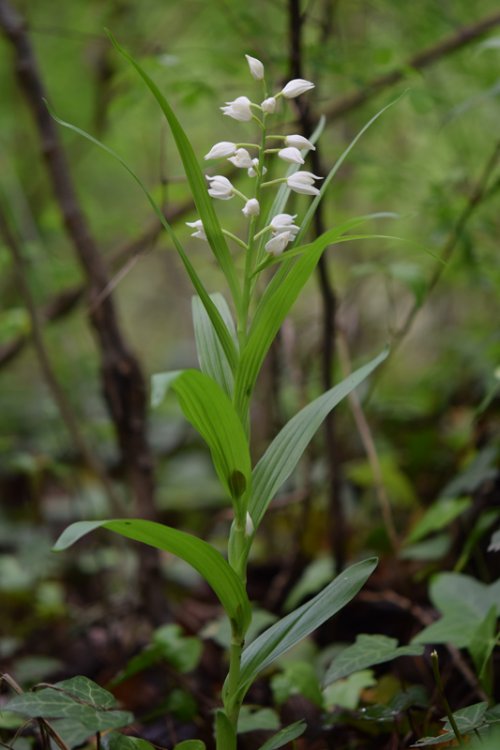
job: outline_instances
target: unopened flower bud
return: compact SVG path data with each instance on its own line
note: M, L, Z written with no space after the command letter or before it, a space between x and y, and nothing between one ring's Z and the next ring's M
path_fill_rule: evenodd
M275 97L268 97L270 98L266 98L261 104L262 111L268 114L272 114L275 112L276 108L276 101Z
M316 150L314 145L308 139L301 135L296 134L292 134L285 137L285 145L295 147L299 149L307 148L310 150Z
M250 177L254 177L257 175L258 171L259 159L255 157L252 161L252 165L248 170L248 176ZM267 169L264 165L262 174L264 175L267 173Z
M247 511L246 515L245 524L245 536L249 537L253 535L255 529L252 518L249 512Z
M250 72L254 79L258 80L262 80L264 77L264 67L263 63L259 60L255 58L248 55L245 55L247 61L249 66Z
M304 160L301 155L299 150L295 147L287 147L278 151L278 157L288 162L298 164L304 164Z
M288 243L294 239L292 232L288 231L284 231L274 236L266 243L265 247L265 251L272 255L277 256L281 255L288 244Z
M295 98L308 91L315 87L315 84L309 81L302 79L293 79L287 83L280 93L283 96L288 99Z
M242 213L247 217L258 216L260 212L260 205L258 199L252 198L247 201L243 209L242 208Z

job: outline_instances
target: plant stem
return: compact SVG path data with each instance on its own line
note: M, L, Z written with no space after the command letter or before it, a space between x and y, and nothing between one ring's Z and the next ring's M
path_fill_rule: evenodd
M439 659L436 649L431 654L432 667L435 681L444 706L447 717L459 745L463 745L463 739L446 696L444 690L439 668Z

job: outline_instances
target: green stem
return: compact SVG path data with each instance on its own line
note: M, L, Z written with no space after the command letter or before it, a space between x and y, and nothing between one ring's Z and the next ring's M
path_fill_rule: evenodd
M436 649L431 654L432 667L435 681L444 706L447 717L459 745L463 745L463 739L446 696L443 685L439 668L439 659Z

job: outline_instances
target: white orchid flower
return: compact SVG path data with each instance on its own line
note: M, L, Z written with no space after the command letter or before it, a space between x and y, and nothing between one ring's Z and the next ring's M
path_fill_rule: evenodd
M204 157L205 160L208 160L222 158L233 155L236 152L237 148L236 144L232 142L223 141L215 144L211 149Z
M301 194L318 195L320 191L314 185L314 181L323 179L323 178L307 171L298 171L286 179L288 187L294 191Z
M292 134L285 137L285 145L293 147L300 149L308 148L310 150L316 150L316 147L308 139L301 135L296 134Z
M252 118L252 113L250 108L251 102L246 96L239 96L234 101L226 102L226 106L220 108L225 115L239 121L250 121Z
M252 57L246 54L245 57L249 66L250 72L254 79L258 80L262 80L264 77L264 66L262 62L256 58Z
M277 103L275 97L269 97L262 101L261 105L262 111L268 114L272 114L275 112Z
M304 164L304 160L299 151L296 147L287 147L278 151L278 157L287 162L298 164Z
M258 199L252 198L247 201L243 209L242 208L242 213L247 217L258 216L260 212L260 205Z
M255 177L257 174L257 170L259 162L259 158L254 158L252 161L252 165L248 170L248 176L251 177ZM264 165L263 170L263 175L267 174L267 169Z
M211 197L221 200L228 200L232 198L234 194L234 188L230 181L225 176L217 175L211 177L207 175L207 179L210 185L208 192Z
M201 239L206 241L207 237L201 220L197 220L193 222L186 222L187 226L196 230L190 236Z
M292 215L284 213L275 215L269 224L274 234L278 234L286 232L290 232L294 238L299 231L299 227L293 223L297 215Z
M295 98L308 91L315 87L315 84L311 82L304 79L293 79L287 83L280 93L283 96L288 99Z
M247 150L243 148L238 148L233 156L228 159L234 165L239 168L251 168L253 163L252 158Z
M292 231L285 231L280 233L273 236L265 245L265 251L272 255L277 256L281 255L288 244L288 243L294 239Z

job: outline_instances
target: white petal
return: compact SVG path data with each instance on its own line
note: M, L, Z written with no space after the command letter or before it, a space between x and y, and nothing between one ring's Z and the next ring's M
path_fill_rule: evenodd
M292 146L301 149L307 148L311 150L316 150L316 148L308 139L301 135L297 134L294 134L286 136L285 141L286 146Z
M242 211L243 214L248 217L254 216L258 216L260 212L260 206L258 200L253 198L247 201Z
M287 245L293 238L292 233L288 232L285 232L274 235L266 244L265 247L265 251L275 256L281 255Z
M275 112L276 108L276 101L275 97L270 97L262 101L261 105L262 109L265 113L272 114Z
M231 142L222 141L215 144L212 148L204 157L205 160L216 159L225 157L230 156L236 152L236 144Z

